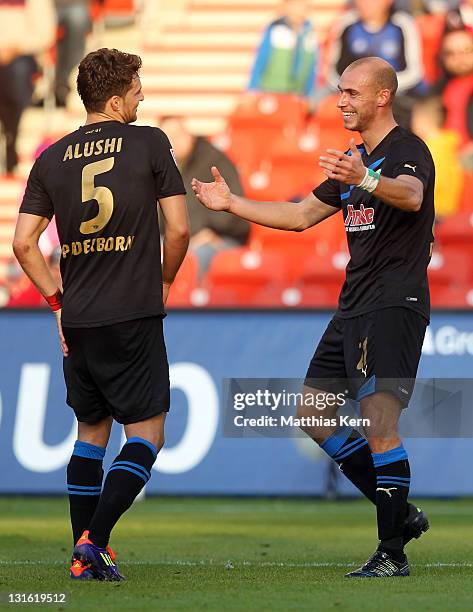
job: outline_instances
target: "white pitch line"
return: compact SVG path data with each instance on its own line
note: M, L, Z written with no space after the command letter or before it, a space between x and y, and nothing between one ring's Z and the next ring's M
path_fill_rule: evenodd
M314 562L300 563L269 561L265 562L241 561L230 561L235 568L239 566L252 567L280 567L303 568L341 568L359 565L359 563L353 562L342 563L326 562ZM145 565L156 566L186 566L195 567L204 566L221 567L225 568L226 563L221 561L206 560L198 561L187 561L183 560L173 561L142 561L130 560L121 562L125 566L141 566ZM56 560L52 561L20 560L6 561L8 560L0 560L0 565L31 565L36 566L67 565L66 562ZM455 562L449 563L435 562L433 563L421 564L417 563L411 564L412 567L427 568L473 568L473 563L467 562Z

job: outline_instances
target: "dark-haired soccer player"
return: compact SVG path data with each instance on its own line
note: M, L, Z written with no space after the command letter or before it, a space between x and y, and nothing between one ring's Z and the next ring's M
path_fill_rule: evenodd
M67 471L70 512L75 547L70 577L122 580L108 543L111 531L150 477L151 469L164 442L164 425L169 406L169 376L162 322L167 294L187 250L189 233L183 183L175 163L169 140L160 129L129 125L137 119L137 107L144 98L139 77L140 57L112 49L101 49L86 56L79 65L77 87L87 112L86 124L48 148L36 161L30 173L17 224L13 247L20 264L55 312L64 360L67 401L78 419L78 436ZM63 295L54 281L38 248L38 239L55 214L61 246L61 268ZM113 462L102 486L102 464L113 420L124 425L127 441ZM165 223L162 266L157 211L158 199Z
M303 429L339 464L345 475L377 506L379 546L364 566L346 576L355 577L405 576L410 572L403 545L429 528L425 514L407 502L410 479L409 460L398 434L398 421L411 396L430 310L427 271L433 241L434 201L434 165L427 147L419 138L396 124L391 110L397 86L396 73L386 61L373 57L354 61L342 74L339 85L340 95L338 103L346 128L360 133L364 143L356 147L352 139L348 152L331 150L319 160L328 178L300 203L251 202L231 194L217 168L213 168L214 183L202 183L194 178L193 189L202 203L213 210L225 210L256 223L284 230L303 231L342 210L351 258L348 264L337 311L318 345L307 372L305 392L342 391L348 386L351 397L360 401L362 417L371 420L363 438L349 427L308 427ZM313 407L301 406L298 416L314 416ZM337 407L327 407L321 416L333 417Z

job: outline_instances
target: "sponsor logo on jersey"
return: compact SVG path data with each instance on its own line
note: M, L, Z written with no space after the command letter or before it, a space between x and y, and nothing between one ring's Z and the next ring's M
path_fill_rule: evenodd
M344 222L345 226L347 232L363 231L375 229L374 218L374 208L370 207L366 208L361 204L359 209L355 209L354 206L349 204L347 207L347 215Z
M411 165L406 163L405 162L404 167L409 168L413 170L413 172L416 172L416 165Z
M130 235L128 236L122 236L102 237L87 239L80 241L75 241L71 243L63 243L61 249L61 254L64 259L70 256L84 255L108 252L130 251L134 245L135 235Z

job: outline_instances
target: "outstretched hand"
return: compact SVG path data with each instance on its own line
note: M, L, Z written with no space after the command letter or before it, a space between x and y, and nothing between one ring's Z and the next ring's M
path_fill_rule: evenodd
M323 169L327 177L334 179L346 184L357 185L361 183L365 176L366 169L363 163L361 155L356 146L354 139L350 139L350 146L351 156L340 151L332 149L326 149L330 156L320 156L319 164Z
M228 211L231 203L231 193L227 184L216 167L212 165L211 172L215 182L209 183L202 182L194 178L192 180L192 188L196 196L201 203L211 210L220 211Z

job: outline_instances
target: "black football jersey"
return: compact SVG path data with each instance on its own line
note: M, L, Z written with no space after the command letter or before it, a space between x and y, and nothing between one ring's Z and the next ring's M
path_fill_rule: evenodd
M407 130L396 125L368 156L363 145L358 146L365 166L381 172L382 176L394 178L400 175L413 175L423 183L424 195L421 209L416 212L406 212L385 203L374 194L332 179L326 180L313 191L314 195L325 203L342 209L350 256L346 271L346 280L342 288L339 300L338 316L346 318L354 317L381 308L392 306L403 306L417 311L429 320L430 304L427 269L430 260L433 242L435 168L430 152L422 140Z
M60 266L64 289L62 319L62 325L72 327L95 327L148 316L163 315L161 255L157 208L157 199L186 193L167 136L158 128L134 126L115 121L105 121L81 127L48 148L36 161L30 173L20 212L38 215L50 219L55 216L61 248Z

